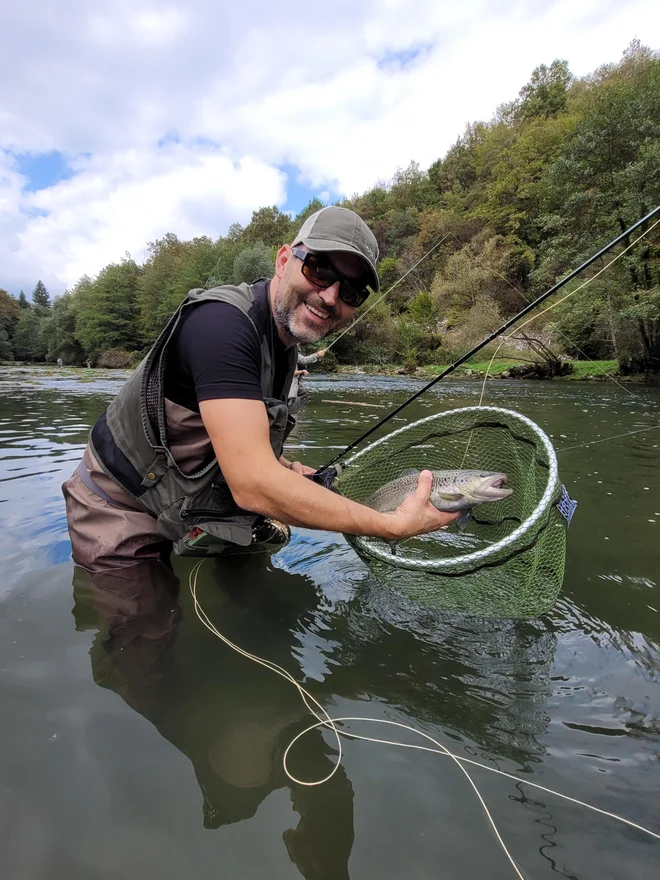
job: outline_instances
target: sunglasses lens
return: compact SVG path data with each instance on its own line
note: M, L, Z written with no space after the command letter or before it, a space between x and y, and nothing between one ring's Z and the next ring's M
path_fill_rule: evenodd
M308 253L304 261L302 269L304 275L315 285L323 289L330 287L338 280L338 276L333 267L324 263L314 254Z
M340 299L346 304L352 307L358 307L365 301L369 294L369 291L365 289L360 290L356 289L344 281L340 286L339 295Z
M302 268L303 275L316 286L322 289L326 289L340 280L340 276L330 262L315 254L308 252L305 257ZM358 287L354 287L342 278L339 290L339 298L346 304L352 307L357 307L365 301L370 293L365 284L356 279Z

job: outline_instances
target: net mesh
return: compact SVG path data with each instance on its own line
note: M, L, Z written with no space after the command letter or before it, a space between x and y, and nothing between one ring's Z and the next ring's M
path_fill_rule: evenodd
M389 434L347 460L333 486L343 496L364 503L375 490L410 469L446 470L456 468L503 472L508 475L507 487L514 493L502 501L480 505L473 510L473 522L461 533L453 527L400 543L394 556L386 543L376 538L348 538L376 575L408 597L439 609L494 616L519 617L537 616L549 610L557 599L564 576L566 521L556 506L562 492L554 449L548 437L533 421L509 409L482 406L458 409L428 417Z

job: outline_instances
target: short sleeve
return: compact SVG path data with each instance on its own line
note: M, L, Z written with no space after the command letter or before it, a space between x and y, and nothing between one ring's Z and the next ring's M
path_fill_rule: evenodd
M197 401L222 398L253 399L262 400L260 343L253 323L242 311L228 303L208 301L195 306L184 322L179 332L177 350L181 369L193 385Z

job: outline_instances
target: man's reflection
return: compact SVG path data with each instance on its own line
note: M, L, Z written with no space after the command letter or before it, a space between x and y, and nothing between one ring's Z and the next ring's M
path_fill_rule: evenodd
M283 837L289 856L307 880L348 879L348 863L353 841L353 790L342 767L320 789L294 784L283 771L282 754L294 736L312 722L296 690L249 660L237 656L204 628L192 611L187 591L179 597L178 577L162 562L152 561L111 572L92 573L77 566L74 572L74 613L77 629L98 629L90 653L95 682L118 693L129 706L153 723L162 735L191 760L203 797L203 824L211 829L253 817L262 801L275 789L289 786L293 808L301 818L296 828L285 831ZM313 587L307 579L268 568L268 557L240 559L202 566L205 582L199 586L204 608L227 636L247 650L286 666L299 678L292 666L291 632L301 616L317 604ZM337 757L318 730L307 735L295 750L295 773L305 780L326 776Z

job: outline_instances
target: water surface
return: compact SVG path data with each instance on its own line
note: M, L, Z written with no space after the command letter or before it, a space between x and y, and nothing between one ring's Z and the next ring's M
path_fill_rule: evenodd
M222 645L194 616L187 584L193 560L176 560L174 576L154 566L120 585L92 579L72 566L60 486L79 460L89 427L119 388L125 374L91 371L88 383L62 373L6 370L0 376L0 685L2 748L0 755L0 876L10 878L261 878L509 878L514 876L464 779L445 757L344 739L342 768L320 789L293 785L282 772L282 751L311 720L294 688ZM660 422L659 389L595 383L517 383L489 381L485 402L518 409L548 431L559 451L561 477L580 503L569 534L565 585L556 607L540 620L497 620L431 611L402 598L375 579L340 535L295 529L292 542L274 557L250 556L204 563L197 586L203 607L223 633L240 646L287 668L332 714L391 719L421 728L456 752L611 810L659 832L657 785L660 748L660 546L660 431L639 431ZM660 842L605 818L483 770L473 774L525 878L642 878L660 876ZM394 406L421 385L415 379L319 375L307 380L312 397L290 442L292 456L319 466L388 410L341 401ZM397 426L443 408L476 404L481 385L468 382L443 382L398 418ZM317 732L302 740L290 757L293 771L309 780L325 776L337 756L332 735ZM356 732L388 737L390 730L355 725ZM588 446L582 444L633 431L641 432Z

